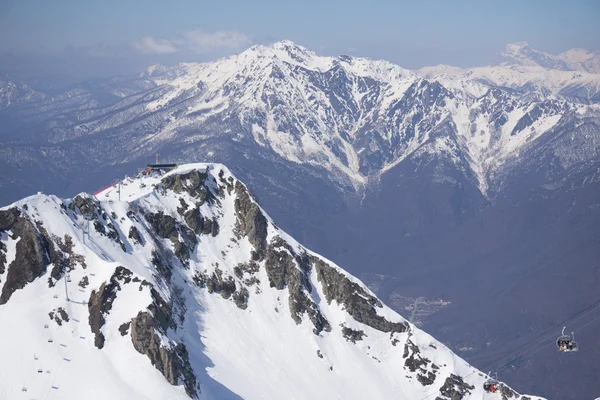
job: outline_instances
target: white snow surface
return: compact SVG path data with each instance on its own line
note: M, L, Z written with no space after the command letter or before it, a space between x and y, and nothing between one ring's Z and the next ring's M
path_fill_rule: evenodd
M164 345L177 341L186 345L192 367L198 379L201 399L433 399L450 374L457 374L474 387L464 399L501 399L501 394L486 394L482 388L485 376L426 333L409 323L409 332L388 334L359 323L337 302L328 303L314 268L309 273L313 299L333 329L316 335L306 313L298 326L290 316L287 291L271 287L262 261L256 276L261 282L249 287L248 309L238 308L235 303L192 283L194 274L200 272L212 273L218 267L224 275L234 277L237 287L243 285L234 272L234 267L249 260L253 246L246 237L236 239L235 191L226 191L215 203L206 202L200 206L201 215L217 218L220 228L217 236L201 235L190 256L187 269L175 262L170 283L160 277L152 263L152 253L159 246L172 248L172 243L153 234L142 213L162 211L183 224L183 219L176 209L184 202L193 207L197 200L188 194L164 189L160 181L167 176L197 171L208 174L207 182L216 195L219 182L237 182L225 166L218 164L193 164L181 166L165 175L131 177L97 195L98 204L116 229L127 250L92 228L83 243L83 217L68 206L73 202L46 195L31 196L3 209L16 207L31 220L39 221L52 237L72 236L74 243L73 252L85 258L86 268L79 264L53 287L47 285L52 264L45 274L14 293L6 304L0 306L0 399L189 399L182 385L171 385L145 356L134 349L129 333L122 337L118 327L129 321L152 302L149 288L132 284L122 286L102 328L106 341L103 349L96 348L88 320L89 314L87 303L91 293L109 280L117 266L125 266L137 277L151 283L165 300L172 301L172 287L179 286L186 303L185 320L163 338ZM417 372L407 371L403 354L408 340L418 346L421 356L431 360L424 368L437 374L433 384L424 386L416 379ZM329 261L306 249L274 224L265 213L268 223L268 241L280 236L296 253L306 252L323 260L372 295L365 285ZM351 343L342 336L341 325L365 332L363 340ZM384 304L376 313L393 322L407 321ZM59 326L47 316L60 307L68 313L70 320ZM10 239L7 233L2 233L1 240L8 245L8 260L14 260L17 239ZM126 237L132 226L136 227L145 239L143 245ZM77 285L84 276L90 280L86 288Z
M443 146L430 146L429 141L437 128L450 117L456 128L458 155L450 157L452 162L467 160L467 165L459 167L468 175L476 177L478 186L484 196L498 169L508 165L528 146L561 121L553 115L543 115L544 124L536 122L536 134L514 135L508 124L516 125L535 105L549 101L566 99L570 106L562 108L561 116L573 109L583 112L596 106L585 102L600 95L600 75L591 69L553 69L532 61L531 54L561 65L558 60L531 50L523 43L508 46L507 53L531 61L466 69L443 65L410 71L386 61L347 56L321 56L288 40L268 45L255 45L240 54L205 63L183 63L174 67L151 66L143 75L165 91L144 106L149 113L167 113L159 131L149 133L143 146L159 147L184 135L187 143L205 140L212 135L230 135L235 142L246 135L260 146L270 149L284 159L293 163L313 165L328 170L336 180L339 176L359 191L370 180L375 180L411 156L443 150ZM597 58L595 54L574 50L560 57L592 64ZM237 122L220 132L211 132L215 120ZM504 98L490 99L492 90L503 90ZM509 121L498 130L496 121L500 118ZM181 111L169 113L183 103ZM435 83L444 87L438 93ZM500 110L503 103L512 105ZM444 157L447 153L443 151L436 156Z

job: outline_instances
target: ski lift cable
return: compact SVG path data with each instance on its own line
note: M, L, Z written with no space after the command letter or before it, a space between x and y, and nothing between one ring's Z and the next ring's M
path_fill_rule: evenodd
M521 355L522 356L514 357L509 360L504 364L499 367L496 371L501 371L509 368L513 362L519 358L522 360L524 360L531 357L535 354L549 346L553 344L553 340L549 342L540 348L530 353L526 353ZM580 331L585 327L599 320L600 320L600 316L583 325L576 330ZM573 321L571 321L571 324L579 320L597 307L593 307ZM532 347L531 346L530 350L536 347L536 345ZM483 379L481 379L476 382L478 383Z
M555 338L556 332L551 332L547 335L537 343L529 347L528 351L535 349L538 345L544 345L539 349L535 350L533 353L527 354L527 351L519 355L526 358L531 356L546 347L555 342ZM573 326L576 322L580 320L595 310L599 305L588 310L579 316L575 320L569 321L569 325ZM504 364L511 364L518 356L510 359ZM549 340L551 342L543 344ZM574 330L580 330L582 327ZM505 366L503 364L501 367Z
M484 370L490 366L512 354L515 353L536 341L543 336L548 336L542 342L547 341L549 336L548 333L563 326L567 323L577 321L595 309L600 305L600 300L598 300L577 313L555 325L529 341L526 343L488 363L483 367L479 368ZM496 369L496 371L503 370L517 358L513 357ZM421 400L425 400L433 396L438 394L439 390L420 399ZM600 316L577 329L580 330L584 327L600 319ZM529 357L551 344L551 342L545 346L526 356ZM464 379L480 371L476 370L462 378ZM488 378L484 377L475 382L479 382ZM535 348L539 343L529 348ZM575 318L575 320L571 322Z
M504 355L499 357L488 363L480 369L486 369L497 362L501 360L514 353L516 353L520 350L527 347L531 344L537 341L542 337L547 335L549 333L558 329L575 318L580 316L583 317L582 314L586 314L600 305L600 300L599 300L584 309L570 317L551 327L539 335L508 353ZM578 317L575 321L579 320Z
M531 357L540 351L553 344L553 340L538 349L530 353L526 353L521 356L522 361L523 360ZM501 371L506 369L510 367L513 361L514 361L518 358L516 357L510 360L503 365L502 365L495 371ZM580 327L575 330L579 331L591 324L599 320L600 320L600 315L598 317L586 323ZM586 313L575 320L579 320L589 313ZM530 350L536 347L537 345L530 348ZM571 322L572 325L575 321Z
M599 320L600 320L600 316L586 323L577 329L578 331L583 329L585 327Z
M586 312L582 314L575 319L571 321L569 321L569 325L571 326L575 325L575 323L588 315L594 311L600 304L599 305L586 311ZM550 334L546 336L546 338L541 340L540 343L537 344L530 347L530 350L534 349L537 346L542 344L546 341L551 339L550 345L552 343L553 343L555 339L555 334L556 333L552 332ZM588 324L586 324L579 328L575 328L574 331L576 331L581 329ZM548 344L542 347L546 347L550 344ZM565 328L566 327L563 327L563 332Z

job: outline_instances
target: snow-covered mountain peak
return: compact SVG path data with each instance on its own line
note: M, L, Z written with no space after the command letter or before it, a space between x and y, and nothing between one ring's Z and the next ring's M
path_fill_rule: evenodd
M240 399L276 398L417 399L435 396L439 399L527 399L501 383L497 393L484 393L483 384L488 378L455 355L446 347L384 305L364 284L328 260L308 250L278 228L254 200L248 188L219 164L182 165L168 174L146 171L98 192L96 196L78 195L72 200L43 195L32 196L0 210L0 318L4 326L19 327L0 331L1 398L42 398L52 396L66 400L85 397L93 390L97 397L120 399Z
M521 42L519 42L508 44L507 44L503 53L504 55L517 56L532 50L531 49L528 43L529 42L523 41Z
M550 69L565 70L565 71L570 70L570 67L562 60L558 57L553 55L532 49L527 42L520 42L507 45L505 50L499 55L504 65L537 66Z
M530 47L526 41L507 45L505 49L499 56L502 65L536 66L548 69L552 69L566 71L577 71L598 74L600 73L600 51L591 51L584 49L571 49L557 55L551 54L536 50Z

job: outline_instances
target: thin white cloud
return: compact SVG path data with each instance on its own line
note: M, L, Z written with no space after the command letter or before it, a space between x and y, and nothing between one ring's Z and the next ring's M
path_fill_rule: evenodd
M156 39L150 36L146 36L133 43L132 42L131 46L138 51L144 54L164 54L173 53L178 50L174 43L172 41L165 39Z
M193 30L184 33L183 36L186 39L188 47L193 51L200 54L207 53L215 50L227 48L235 48L250 44L251 42L250 38L246 35L235 31L219 31L211 33L204 32L200 30Z

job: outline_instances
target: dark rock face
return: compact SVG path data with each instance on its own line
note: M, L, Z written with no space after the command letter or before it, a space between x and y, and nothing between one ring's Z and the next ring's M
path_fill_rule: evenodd
M510 388L503 384L500 385L500 390L502 398L502 400L508 400L513 398L517 398L520 396L519 395L510 389Z
M427 375L422 374L418 374L417 376L417 380L424 386L432 385L434 383L436 375L433 372L429 371L425 374Z
M222 270L220 270L217 265L214 272L210 275L206 273L201 274L197 272L193 278L195 283L200 287L208 289L209 293L219 293L223 298L227 299L231 298L240 309L246 309L249 297L249 291L243 286L238 292L236 283L233 277L224 275Z
M417 380L424 386L431 385L435 380L436 376L433 372L426 369L431 362L429 359L425 358L420 355L420 349L409 338L405 345L403 356L405 359L405 368L412 372L417 372ZM435 364L431 364L433 369L437 370L438 368Z
M54 253L54 249L52 243L42 234L37 231L35 227L28 219L24 218L16 208L0 211L0 231L11 231L13 238L21 238L16 246L16 256L13 262L8 266L8 270L6 274L6 280L0 296L0 305L5 304L14 292L25 287L26 285L42 275L46 271L47 265L51 262L50 257L50 252Z
M180 225L174 218L167 214L164 214L162 211L154 214L147 214L146 218L154 231L161 237L166 239L168 238L174 245L174 250L179 259L183 261L189 260L191 250L197 243L197 239L194 232L189 228L183 225ZM178 239L181 235L183 242Z
M355 341L359 341L363 340L363 337L368 336L361 330L355 330L342 325L342 334L345 339L355 344L357 342Z
M85 289L89 284L89 280L87 276L84 276L80 281L78 284L78 286Z
M151 290L151 295L153 299L153 303L147 309L152 313L154 321L158 324L158 326L161 330L161 332L166 333L169 329L176 330L177 326L173 318L171 306L164 300L162 298L156 290L153 287ZM145 281L141 283L143 286L146 282Z
M5 272L6 256L7 249L6 245L3 244L5 243L0 242L0 275L4 273Z
M235 184L236 201L235 199L235 210L237 218L235 229L238 239L242 237L246 236L250 242L255 248L256 252L254 258L261 261L264 258L267 246L267 221L257 204L252 201L250 196L244 185L238 181Z
M151 313L141 311L131 322L131 335L133 346L138 352L147 356L154 367L163 374L169 383L176 385L182 382L188 395L193 398L197 398L198 396L196 377L190 364L187 350L184 344L177 344L170 347L163 347L160 333L161 323L154 318Z
M163 238L167 238L174 242L178 242L179 233L177 229L177 223L174 218L169 215L164 214L161 210L161 212L153 214L147 214L146 217L152 228L159 236Z
M120 246L124 253L125 251L126 253L126 248L123 242L120 237L120 236L113 223L108 221L107 225L107 229L106 236L111 239Z
M311 268L311 264L306 262L306 255L298 256L291 247L280 238L276 237L269 246L266 252L265 268L269 279L270 286L282 291L287 286L289 294L289 305L291 316L297 324L301 323L303 314L306 313L315 327L313 332L318 335L324 330L329 331L332 329L329 323L322 314L315 303L309 296L312 291L312 286L308 277Z
M131 227L128 234L128 238L133 240L133 241L137 243L144 244L144 242L143 237L139 231L135 226L131 226Z
M239 264L234 267L234 273L238 279L242 280L245 285L249 286L260 283L260 280L254 275L259 271L260 267L256 262L250 261L249 263L245 263ZM245 279L246 274L250 276Z
M78 195L73 199L73 203L80 211L82 215L94 215L95 213L96 205L92 199L87 197L82 197Z
M195 208L188 211L184 214L184 218L186 223L188 227L194 231L198 235L209 234L214 237L218 235L220 227L216 218L210 219L201 215L198 208Z
M128 332L131 324L131 322L126 322L128 323L123 323L119 328L119 333L120 331L121 336L125 336Z
M84 256L77 254L72 250L74 246L72 237L66 234L63 238L53 236L53 240L56 244L60 252L56 251L50 254L51 261L54 263L54 267L51 273L51 278L56 281L62 277L64 272L74 270L79 265L85 270L87 267ZM47 236L45 229L38 227L39 230L46 236Z
M210 190L205 184L208 174L196 170L194 170L186 174L181 174L171 175L164 178L161 180L164 189L168 190L172 190L176 193L181 193L185 192L198 200L197 206L204 204L205 201L210 201L214 200L214 196Z
M55 321L61 327L63 322L69 322L70 318L66 311L61 307L59 307L59 308L52 311L48 314L50 319Z
M109 283L103 283L100 287L98 291L92 291L88 304L89 316L89 322L91 329L95 336L95 345L100 349L104 348L105 338L101 330L105 322L105 315L109 313L112 307L112 304L116 298L117 292L121 290L121 285L131 283L133 275L131 271L119 265L116 269L111 278Z
M436 400L459 400L463 399L466 395L470 394L472 389L474 389L474 386L470 385L463 381L463 378L455 374L451 374L446 380L444 384L440 389L440 392L443 397L436 397Z
M156 268L158 272L165 280L169 281L172 275L172 268L171 264L167 262L163 259L158 251L154 250L152 254L152 258L151 262Z
M344 275L317 257L310 257L316 269L318 281L321 283L326 299L329 304L333 300L344 307L349 314L357 321L383 332L397 332L401 333L408 330L408 323L396 323L389 321L376 313L375 307L381 308L382 304L379 300L362 289L358 284L351 281Z

